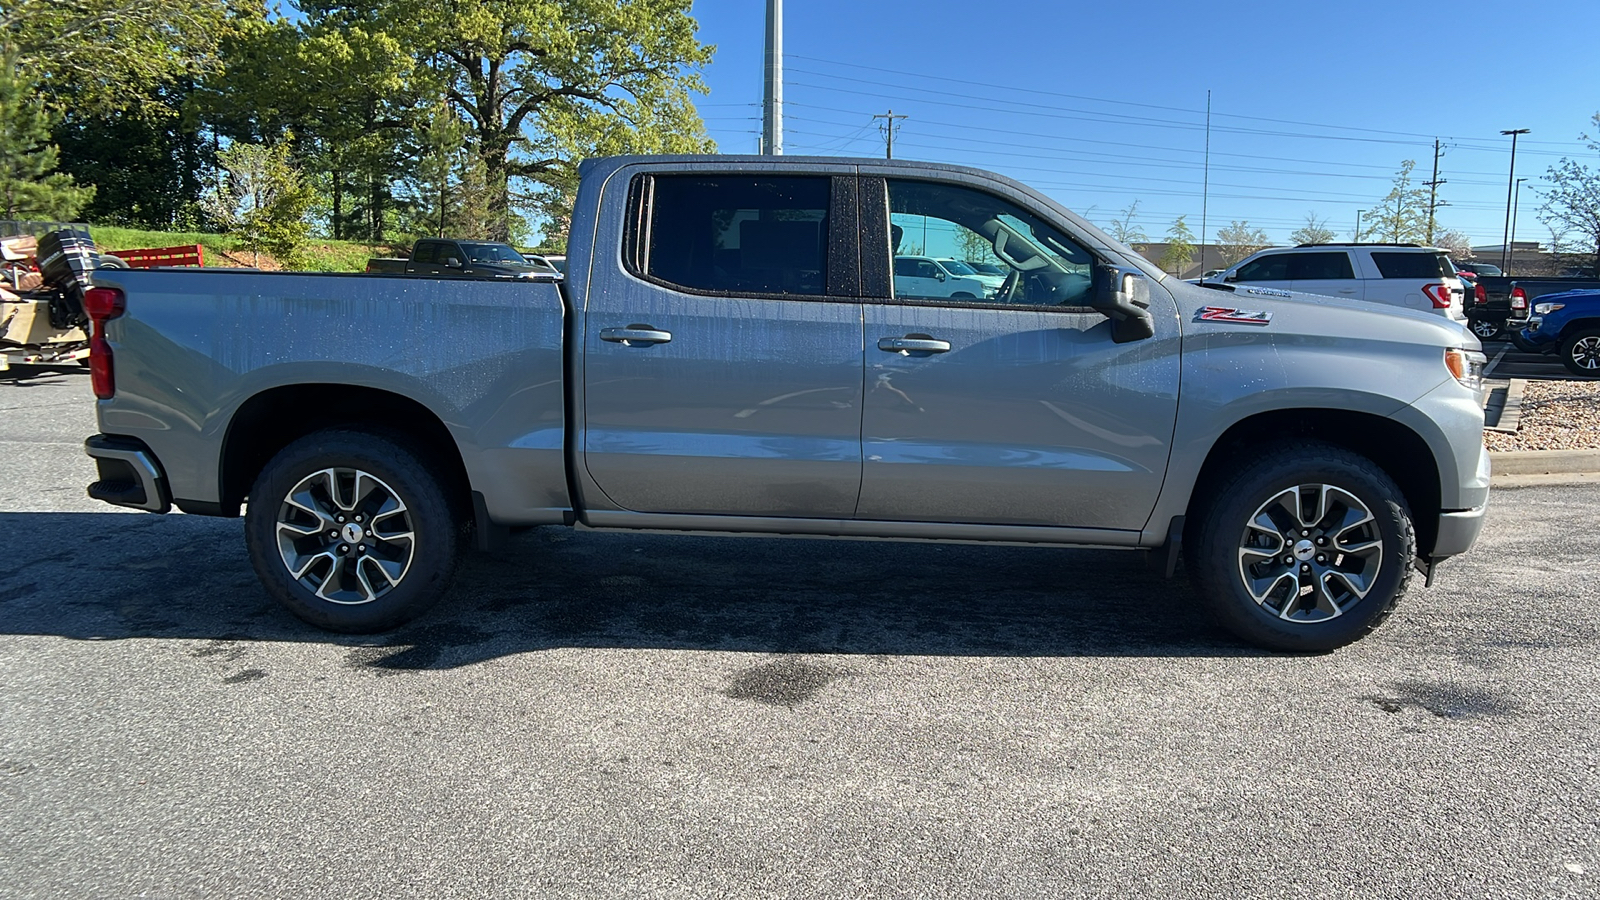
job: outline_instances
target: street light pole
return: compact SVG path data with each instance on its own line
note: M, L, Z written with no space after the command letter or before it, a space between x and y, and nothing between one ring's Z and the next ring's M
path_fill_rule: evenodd
M1357 210L1356 215L1356 221L1355 230L1353 238L1353 243L1359 243L1361 235L1361 218L1365 210Z
M1530 129L1500 130L1501 135L1510 135L1512 139L1510 170L1508 177L1508 194L1501 266L1502 271L1506 271L1509 264L1511 225L1511 212L1515 182L1515 154L1518 135L1529 133Z
M1530 179L1526 177L1515 178L1515 185L1509 236L1510 243L1514 245L1516 231L1517 215L1520 203L1520 184ZM1508 260L1508 265L1502 269L1505 275L1512 274Z

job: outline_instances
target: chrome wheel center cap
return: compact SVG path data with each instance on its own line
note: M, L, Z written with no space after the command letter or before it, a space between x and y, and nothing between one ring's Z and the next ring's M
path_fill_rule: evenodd
M1295 558L1301 561L1305 561L1311 559L1315 553L1315 548L1313 543L1309 540L1302 539L1294 544L1293 551Z
M341 530L341 535L344 541L351 544L358 544L365 538L365 533L363 529L359 524L353 523L346 523Z

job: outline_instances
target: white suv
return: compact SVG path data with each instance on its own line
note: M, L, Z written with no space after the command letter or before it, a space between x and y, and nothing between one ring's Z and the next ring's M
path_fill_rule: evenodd
M928 299L987 299L993 292L979 277L966 277L952 273L933 258L920 256L895 256L893 263L895 296Z
M1463 285L1444 250L1405 244L1305 244L1290 248L1269 248L1255 253L1206 281L1245 284L1341 298L1357 299L1437 313L1458 322L1465 322Z

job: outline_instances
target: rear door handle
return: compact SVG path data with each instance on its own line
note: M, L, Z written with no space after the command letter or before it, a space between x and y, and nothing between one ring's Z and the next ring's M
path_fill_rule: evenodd
M610 327L601 329L600 336L603 341L621 343L626 346L645 346L670 342L673 335L669 332L656 329L649 325L633 324L626 327Z
M884 337L877 342L878 349L889 352L920 352L941 353L951 351L951 344L947 341L923 337Z

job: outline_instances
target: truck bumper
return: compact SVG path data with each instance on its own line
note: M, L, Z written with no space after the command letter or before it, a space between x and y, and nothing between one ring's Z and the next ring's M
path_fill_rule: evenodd
M85 452L97 463L98 480L88 486L88 497L116 505L164 514L171 508L171 499L165 474L157 458L141 440L125 436L97 434L85 440Z
M1428 556L1433 562L1466 552L1474 543L1482 528L1487 506L1488 497L1486 492L1482 498L1484 503L1474 508L1462 510L1447 510L1440 513L1433 550ZM1491 464L1487 447L1481 449L1476 475L1473 480L1474 487L1477 483L1488 484L1491 473Z

